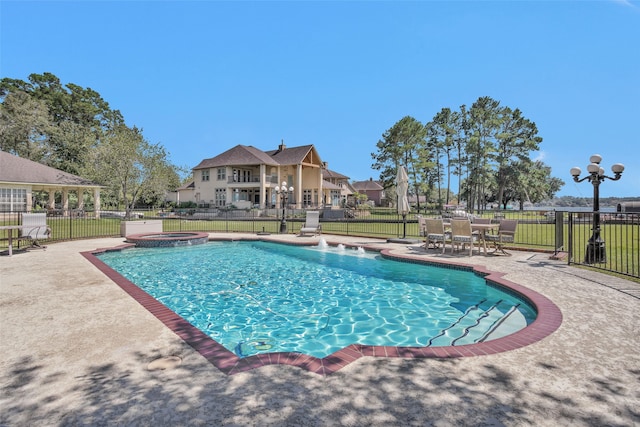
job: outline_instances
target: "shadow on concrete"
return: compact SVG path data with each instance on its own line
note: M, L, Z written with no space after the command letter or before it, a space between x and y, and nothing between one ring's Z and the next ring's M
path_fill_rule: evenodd
M436 360L368 359L366 364L355 364L349 372L342 371L325 378L289 367L267 367L231 377L225 376L206 364L182 365L170 371L124 370L110 364L89 367L83 372L70 373L60 369L48 374L37 360L26 358L14 364L2 381L2 400L0 422L1 426L164 425L217 425L240 426L250 425L307 426L346 425L350 426L431 425L481 426L522 425L558 425L603 426L632 425L640 420L637 391L619 386L621 379L613 376L584 378L589 391L581 394L575 389L561 391L557 388L542 392L532 392L526 379L520 381L492 362L468 367L462 360ZM544 377L561 382L563 373L560 367L545 363L531 366L531 381ZM73 389L64 389L57 386L57 380L68 375L74 375ZM148 363L151 355L131 354L137 365ZM608 405L610 412L594 412L592 406ZM640 377L640 370L631 370L628 375Z

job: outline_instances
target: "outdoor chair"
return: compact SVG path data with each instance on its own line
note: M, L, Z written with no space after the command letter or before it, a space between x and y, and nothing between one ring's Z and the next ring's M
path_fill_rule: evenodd
M442 253L446 252L445 251L445 245L449 237L449 233L445 233L444 224L442 219L429 219L425 218L426 234L425 249L429 249L429 245L432 244L434 249L437 249L439 244L442 243Z
M22 224L23 228L19 230L18 245L19 248L22 241L28 241L30 245L26 248L33 248L46 249L46 246L42 246L39 242L39 240L49 238L51 234L51 230L46 223L46 213L24 213L22 216Z
M319 217L320 211L306 211L306 218L305 222L300 230L300 237L308 233L313 233L314 236L321 233L321 225L319 221Z
M493 221L489 218L474 218L472 221L473 223L478 224L491 224L492 222Z
M426 218L420 215L417 215L418 222L419 228L419 236L423 236L426 237L427 233L426 222Z
M497 235L486 235L485 237L487 241L493 242L494 246L494 251L490 254L495 255L500 252L504 255L512 255L507 252L504 249L505 244L514 243L515 239L515 235L517 226L517 220L501 220Z
M466 244L469 246L469 256L472 255L474 244L478 239L478 233L472 231L470 219L461 220L457 219L451 219L451 249L453 254L454 246L457 247L462 246L463 250Z

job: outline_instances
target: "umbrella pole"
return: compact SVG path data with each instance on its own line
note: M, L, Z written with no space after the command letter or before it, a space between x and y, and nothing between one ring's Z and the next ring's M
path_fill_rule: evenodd
M403 239L406 238L406 214L404 214L402 215L403 221Z

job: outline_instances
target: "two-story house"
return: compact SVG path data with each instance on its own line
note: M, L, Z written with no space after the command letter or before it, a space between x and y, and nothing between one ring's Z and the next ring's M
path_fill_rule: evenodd
M328 169L328 165L325 161L323 168L323 181L324 203L325 206L330 206L335 207L342 206L346 203L349 196L353 194L354 191L349 182L349 177L334 171Z
M274 187L285 183L288 188L293 187L293 193L289 195L288 204L296 208L321 206L325 200L323 193L323 164L314 146L310 145L288 148L282 142L276 150L262 151L252 146L238 145L215 157L202 160L193 170L193 183L184 187L184 195L191 193L194 200L197 204L219 207L231 205L242 208L255 206L265 208L277 206L279 199ZM181 201L187 201L182 196Z
M379 181L375 181L371 178L366 181L357 181L352 183L352 186L355 191L361 194L367 194L368 200L373 202L375 206L381 206L386 197L384 188Z

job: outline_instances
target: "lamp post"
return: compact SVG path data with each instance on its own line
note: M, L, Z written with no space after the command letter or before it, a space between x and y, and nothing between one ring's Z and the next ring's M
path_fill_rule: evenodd
M280 226L280 233L287 233L286 214L286 203L289 197L289 194L292 194L295 188L291 187L287 188L287 183L283 181L281 186L276 186L274 189L277 195L279 195L281 199L282 215Z
M600 165L602 158L599 154L595 154L590 157L590 163L587 167L588 175L580 179L581 169L578 167L571 168L570 172L575 182L581 182L587 180L593 184L594 193L593 198L593 222L592 235L588 241L584 263L589 264L606 262L606 251L605 244L600 235L599 189L599 184L606 179L615 180L619 180L624 169L624 165L619 163L612 165L611 169L614 174L614 177L605 176L605 171Z

